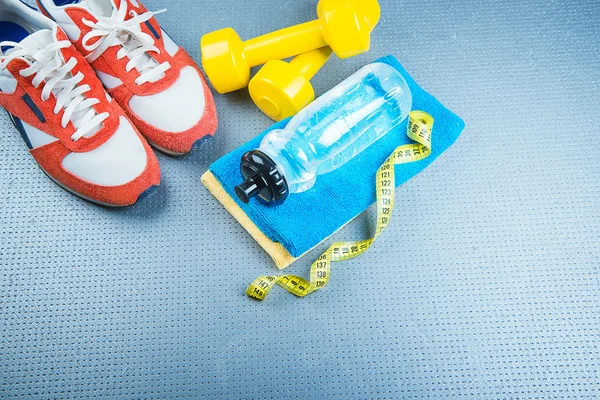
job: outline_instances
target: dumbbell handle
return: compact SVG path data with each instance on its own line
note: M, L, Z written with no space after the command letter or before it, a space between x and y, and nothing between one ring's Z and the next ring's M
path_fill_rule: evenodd
M249 65L253 66L260 65L274 59L284 59L301 53L305 53L315 49L328 46L321 32L321 21L315 20L286 28L251 39L243 43L243 48L244 56Z
M294 66L309 80L313 78L316 74L325 64L333 53L329 45L315 50L303 53L297 56L290 61L290 64Z

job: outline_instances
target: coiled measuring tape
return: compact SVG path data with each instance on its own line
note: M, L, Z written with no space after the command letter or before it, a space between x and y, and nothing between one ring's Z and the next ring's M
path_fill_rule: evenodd
M407 136L416 143L399 146L377 171L376 178L377 227L373 238L361 241L349 242L337 242L330 246L312 265L310 269L310 281L296 275L268 276L262 276L253 281L245 291L248 296L262 301L276 284L282 287L295 296L303 297L324 287L329 283L331 263L349 260L366 252L387 227L392 216L395 198L395 172L394 165L404 164L423 160L431 154L431 137L434 121L432 116L422 111L412 111L409 116Z

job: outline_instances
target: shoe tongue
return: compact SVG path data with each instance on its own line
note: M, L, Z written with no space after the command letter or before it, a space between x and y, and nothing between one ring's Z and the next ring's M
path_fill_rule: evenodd
M20 44L25 47L42 50L49 45L57 41L55 33L49 29L44 29L37 31L21 41ZM85 109L74 113L71 119L75 127L78 128L81 120L87 112ZM97 128L89 132L85 137L90 137L97 133L100 127ZM59 95L61 89L53 89L53 95ZM51 74L45 79L47 81L52 78L55 74ZM66 78L71 78L72 74L68 74ZM7 51L8 56L11 50Z
M99 17L109 17L112 15L113 11L118 9L119 1L111 0L80 0L77 4L91 12L94 16Z
M101 16L110 17L116 14L122 2L127 2L127 0L83 0L81 1L86 2L90 10L97 16ZM135 67L139 72L143 72L147 68L152 68L158 66L159 63L147 53L146 53L139 57ZM122 46L129 51L133 51L138 47L132 42L128 42ZM165 74L161 74L150 81L155 82L163 78ZM129 3L127 7L130 7Z
M19 42L24 47L36 49L42 49L53 43L56 40L53 32L49 29L41 29L28 36ZM10 55L14 48L10 48L5 51L5 55Z
M114 10L118 10L120 5L122 1L128 1L126 0L109 0L112 5L112 6Z
M111 17L116 14L122 2L128 0L81 0L78 5L86 9L93 14L96 18L101 17ZM156 67L159 63L151 57L148 53L144 53L138 60L135 67L140 73L146 68ZM135 50L137 46L132 43L127 43L123 45L129 52ZM151 82L156 82L164 77L164 73L151 80Z

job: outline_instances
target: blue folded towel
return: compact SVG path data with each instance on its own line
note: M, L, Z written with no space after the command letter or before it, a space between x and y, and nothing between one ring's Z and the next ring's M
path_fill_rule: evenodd
M298 258L333 234L375 202L375 175L377 170L397 146L411 142L406 135L406 121L393 132L389 133L356 157L340 168L328 174L319 176L313 188L307 192L290 195L283 205L276 207L264 206L254 199L248 204L241 203L234 194L234 187L243 181L239 168L241 156L247 151L257 148L265 134L271 130L285 127L289 120L284 120L274 125L266 131L231 153L227 154L210 166L209 171L218 181L223 189L237 204L253 224L270 240L280 244L294 258ZM417 84L394 57L390 56L377 60L395 68L404 76L411 90L413 98L413 109L427 112L436 119L432 137L432 154L426 159L418 162L396 166L396 185L399 186L423 170L450 146L454 143L464 128L464 122L421 88ZM276 260L280 267L286 266ZM360 238L347 238L351 240Z

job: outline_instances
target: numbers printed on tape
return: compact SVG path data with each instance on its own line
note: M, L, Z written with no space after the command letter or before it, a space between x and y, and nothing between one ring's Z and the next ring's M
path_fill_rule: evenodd
M434 121L433 117L423 111L414 111L410 113L407 131L407 136L416 143L399 146L378 170L376 176L377 222L374 238L355 242L336 242L312 264L310 271L310 281L295 275L269 276L263 276L256 279L248 286L246 294L250 297L260 300L264 300L272 288L277 284L298 297L303 297L326 286L329 282L331 263L349 260L362 254L367 251L375 240L381 235L388 225L393 213L395 194L395 174L394 165L403 164L419 161L428 157L431 152L431 137Z

